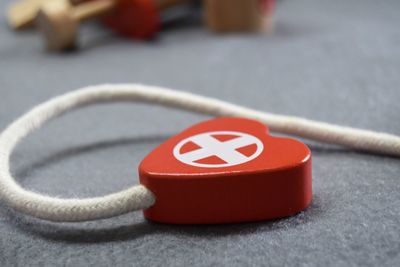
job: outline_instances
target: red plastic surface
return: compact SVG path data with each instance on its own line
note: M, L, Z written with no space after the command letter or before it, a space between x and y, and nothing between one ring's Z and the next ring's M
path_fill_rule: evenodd
M240 118L219 118L197 124L166 141L149 154L139 165L140 181L156 195L156 203L144 212L145 217L151 220L164 223L189 224L227 223L264 220L289 216L300 212L310 204L312 197L311 162L311 153L306 145L293 139L273 137L269 134L266 126L256 121Z
M260 8L262 14L268 15L272 15L275 9L275 0L259 0Z
M153 37L160 29L160 20L159 13L155 4L154 0L118 0L117 5L113 12L103 19L104 24L120 34L129 38L138 39L148 39Z

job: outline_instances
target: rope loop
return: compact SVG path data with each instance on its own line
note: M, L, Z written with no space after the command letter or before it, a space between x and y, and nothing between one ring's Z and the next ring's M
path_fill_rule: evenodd
M119 101L140 102L162 105L215 116L235 116L255 119L267 124L271 130L294 135L323 142L345 146L355 149L394 156L400 156L400 137L393 135L323 123L295 117L271 114L243 107L214 99L158 87L135 84L117 84L113 85L102 85L86 87L54 98L34 108L8 126L0 136L0 199L16 210L32 216L51 221L65 221L74 222L108 218L126 213L151 207L157 199L152 192L142 185L137 185L119 192L100 197L79 199L64 199L47 196L23 189L10 174L10 156L17 144L25 137L51 119L60 116L69 111L96 103L115 102Z

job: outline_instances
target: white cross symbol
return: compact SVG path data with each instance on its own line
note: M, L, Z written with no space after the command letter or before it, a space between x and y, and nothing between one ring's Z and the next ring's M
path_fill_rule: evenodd
M193 166L211 168L233 166L247 162L259 156L263 150L263 143L257 138L251 135L242 132L226 131L218 131L214 132L208 132L199 134L185 139L181 141L174 147L173 152L175 158L184 163ZM257 146L256 150L252 155L247 156L235 150L253 144ZM216 156L225 162L220 164L208 164L196 162L196 161L207 158L212 156ZM189 142L195 143L201 148L184 153L180 152L181 148ZM227 135L235 136L235 138L227 141L221 142L212 136Z

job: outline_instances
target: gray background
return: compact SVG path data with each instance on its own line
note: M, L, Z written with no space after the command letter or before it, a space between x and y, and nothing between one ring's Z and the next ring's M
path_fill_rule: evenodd
M45 53L36 32L14 33L7 28L4 13L0 18L0 126L1 130L34 105L65 92L91 84L137 82L174 88L214 97L266 111L299 116L345 125L400 134L400 1L311 0L279 1L277 9L276 32L269 36L245 35L216 36L204 29L192 18L187 26L169 27L154 42L144 43L122 40L94 25L83 27L80 51L58 54ZM337 147L306 141L313 151L313 204L299 215L275 221L214 226L185 226L163 225L147 222L139 212L106 220L83 223L52 223L21 215L0 204L0 266L67 266L186 265L201 266L214 265L247 266L251 265L290 266L400 266L400 160L395 158L360 153ZM12 159L12 171L24 187L39 192L62 197L98 196L117 191L137 183L137 166L143 157L166 138L208 117L140 104L115 104L77 111L51 124L28 138L19 146ZM1 0L1 14L10 1Z

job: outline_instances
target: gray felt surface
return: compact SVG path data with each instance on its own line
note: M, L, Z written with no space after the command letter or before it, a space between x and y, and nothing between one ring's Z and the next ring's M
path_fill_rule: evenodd
M239 35L215 36L191 20L186 27L170 27L155 41L148 43L135 43L117 38L94 25L85 25L82 34L82 51L63 54L45 53L35 32L15 33L7 28L4 13L0 18L0 125L1 129L31 107L56 95L90 84L138 82L169 87L219 98L266 111L300 116L340 124L400 134L400 1L350 0L299 0L278 2L276 32L269 36ZM275 221L214 226L184 226L164 225L147 222L139 212L107 220L79 223L50 223L19 214L0 204L0 266L211 266L400 266L400 159L366 154L308 141L313 153L313 204L299 215ZM115 104L107 106L93 107L75 112L55 122L27 139L19 146L12 159L12 171L24 187L38 192L65 197L97 196L113 192L137 183L137 166L143 157L166 138L207 117L157 107L141 105ZM10 1L0 0L1 14Z

